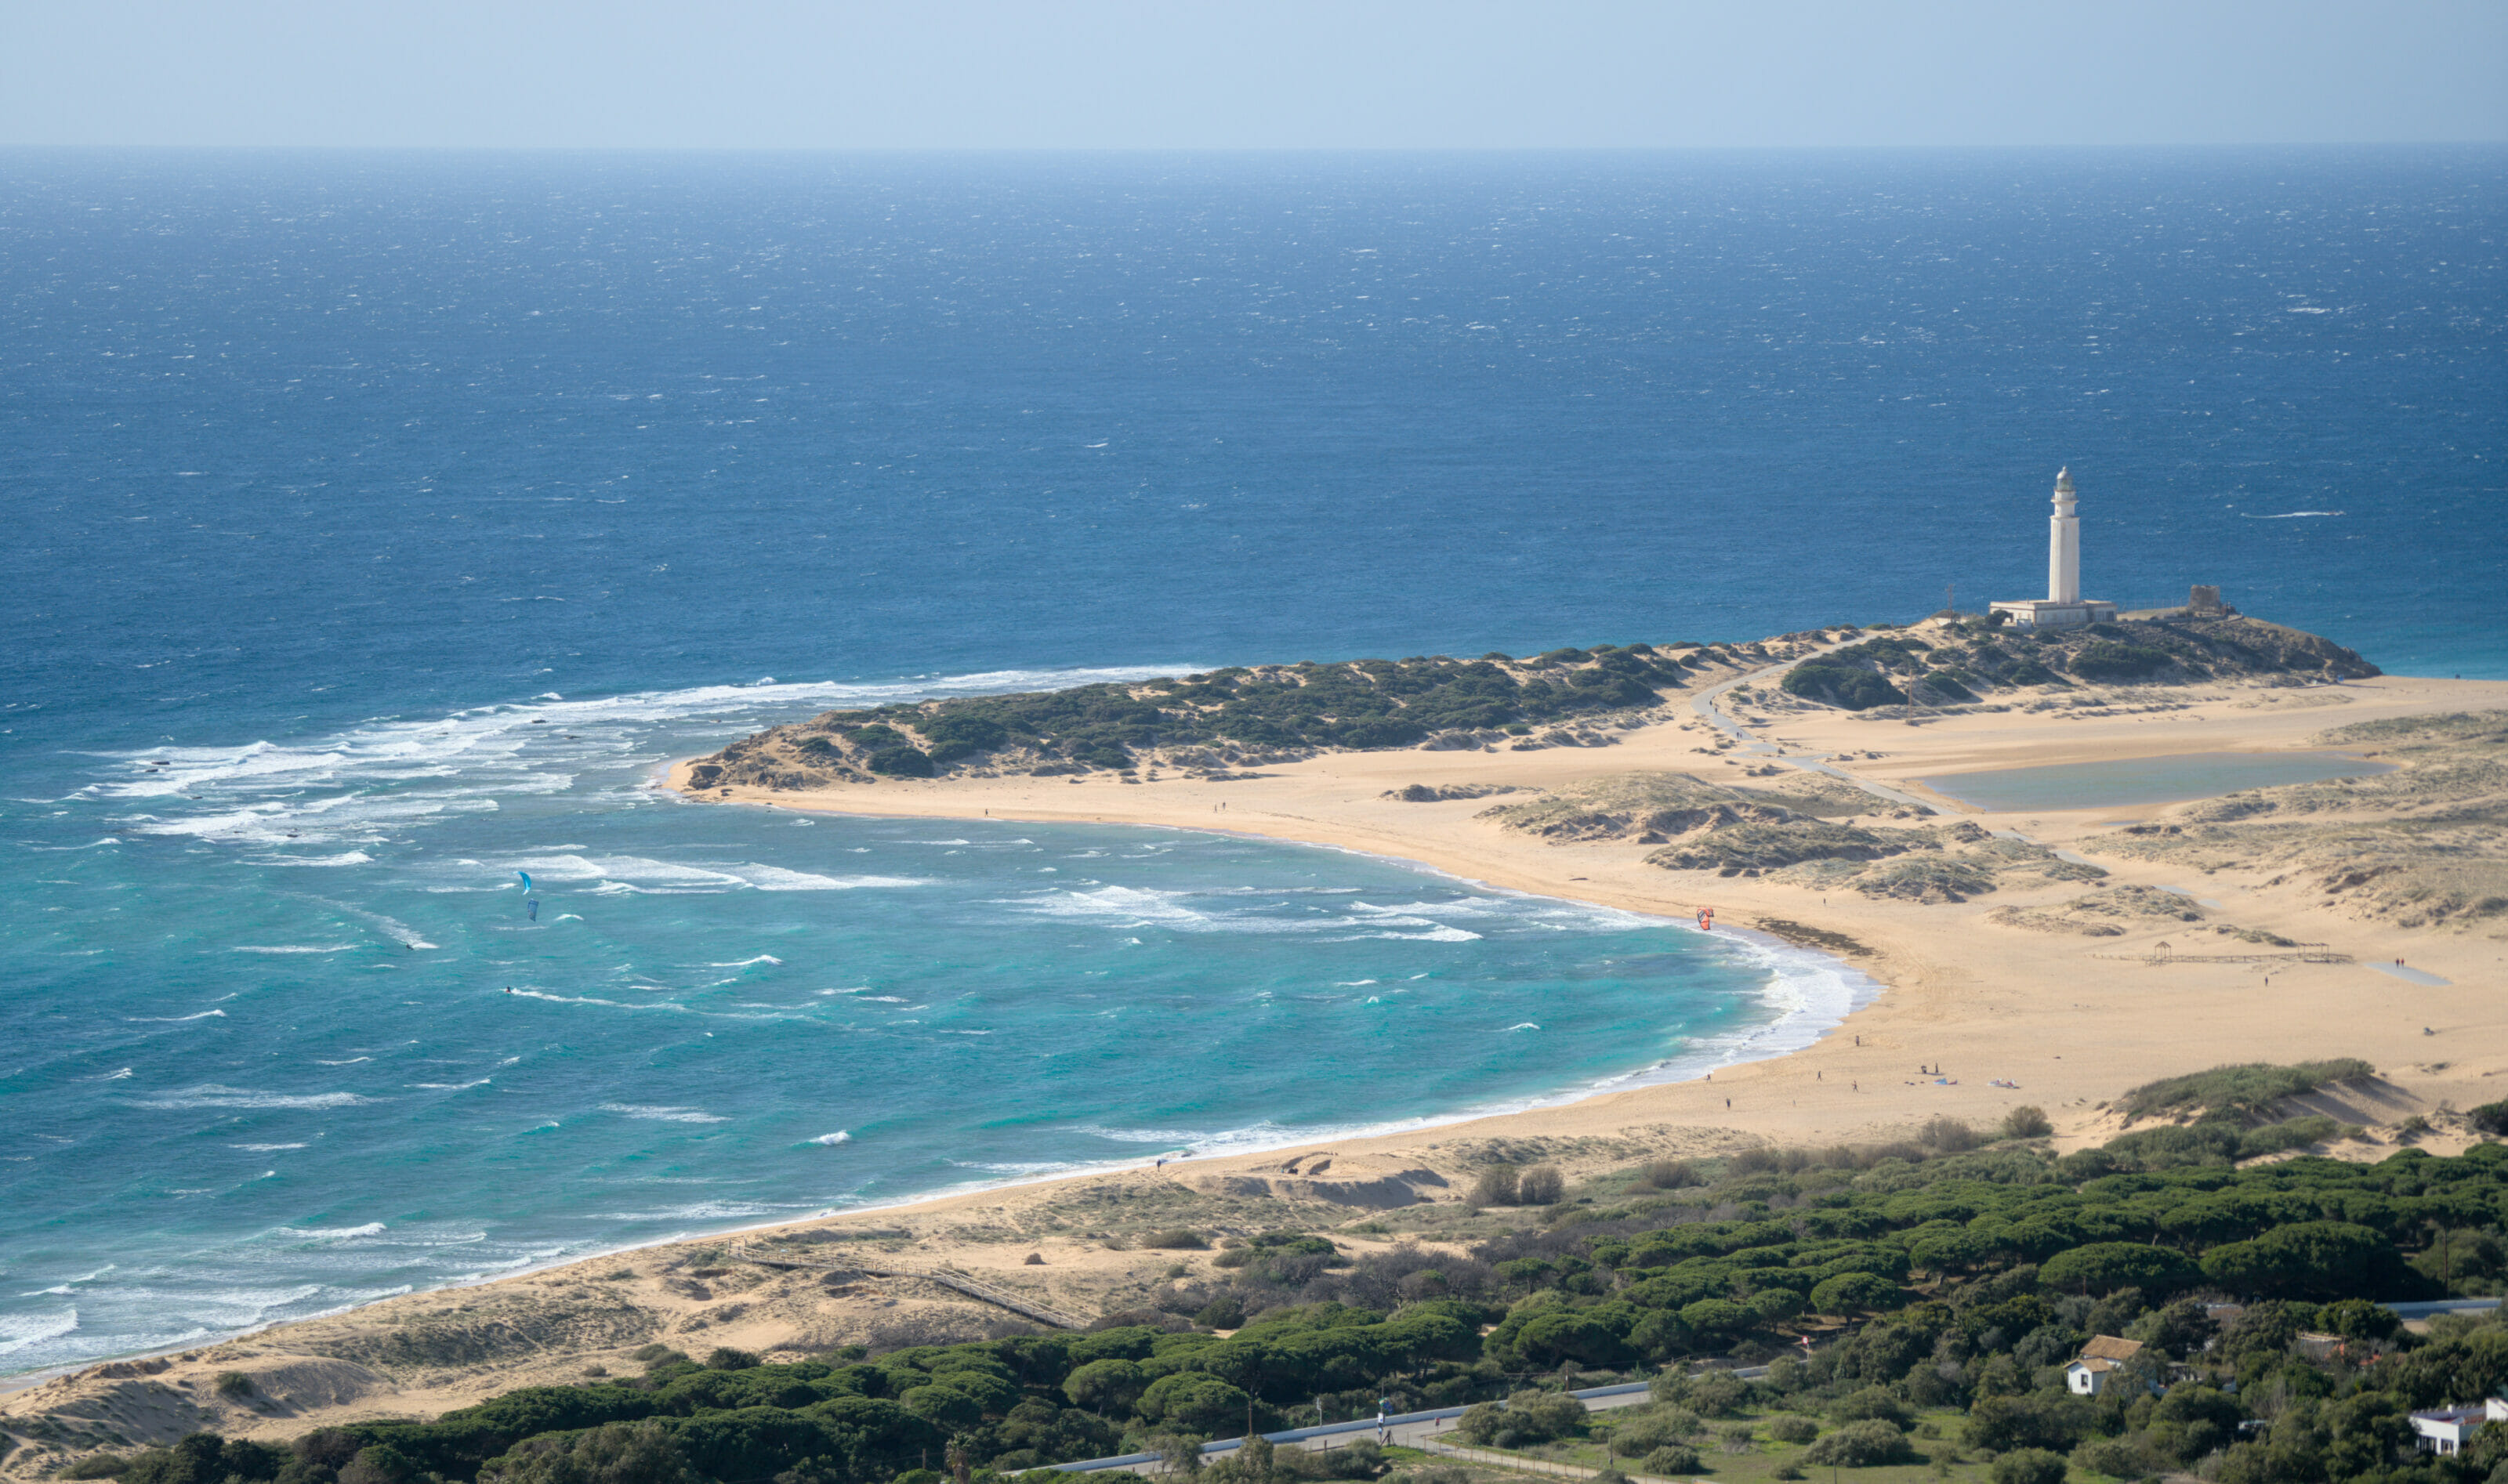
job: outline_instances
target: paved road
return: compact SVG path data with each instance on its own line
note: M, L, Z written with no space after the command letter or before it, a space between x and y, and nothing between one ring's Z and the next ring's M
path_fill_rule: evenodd
M1370 1419L1262 1434L1276 1445L1318 1451L1379 1436L1377 1421ZM1466 1409L1452 1407L1393 1416L1385 1420L1385 1434L1394 1444L1417 1447L1451 1435L1455 1421ZM1137 1454L1048 1466L1030 1472L1093 1472L1122 1471L1148 1474L1162 1471L1162 1463L1155 1455ZM1645 1404L1649 1398L1648 1383L1637 1382L1570 1392L1593 1412ZM1203 1445L1204 1458L1216 1458L1240 1448L1243 1438L1226 1438ZM1733 1373L1745 1380L1766 1375L1765 1367L1747 1367Z

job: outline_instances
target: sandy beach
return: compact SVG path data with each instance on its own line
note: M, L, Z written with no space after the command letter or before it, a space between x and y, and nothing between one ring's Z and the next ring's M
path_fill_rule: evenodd
M1882 989L1816 1045L1683 1081L1373 1139L981 1191L785 1228L846 1255L852 1275L748 1265L736 1241L681 1242L458 1290L415 1294L160 1360L92 1367L0 1398L8 1426L104 1426L135 1441L205 1427L277 1437L353 1415L424 1417L519 1385L576 1379L649 1341L784 1352L911 1336L975 1338L1009 1314L914 1273L947 1269L1085 1318L1140 1302L1166 1276L1206 1256L1144 1250L1126 1239L1156 1226L1331 1229L1347 1244L1464 1241L1509 1218L1463 1208L1468 1171L1494 1158L1550 1160L1573 1177L1661 1154L1886 1140L1940 1114L1991 1126L2017 1104L2044 1107L2062 1149L2102 1141L2121 1126L2103 1104L2130 1086L2229 1062L2364 1057L2379 1079L2321 1098L2323 1109L2368 1132L2322 1152L2371 1159L2395 1148L2408 1117L2429 1120L2420 1146L2445 1152L2468 1138L2453 1111L2508 1096L2508 922L2494 915L2425 922L2266 853L2173 849L2188 804L1977 813L1924 781L1957 773L2194 754L2308 752L2330 729L2406 717L2508 709L2508 683L2385 677L2305 686L2231 683L2104 691L2057 708L1853 712L1799 706L1761 684L1721 703L1750 738L1732 745L1687 694L1600 746L1329 753L1217 780L1170 776L895 779L809 791L707 790L722 807L1222 830L1396 857L1492 886L1687 920L1712 907L1716 930L1751 929L1834 954ZM1896 898L1787 877L1662 868L1644 840L1574 838L1511 827L1491 810L1609 786L1636 775L1684 775L1715 787L1782 789L1806 780L1788 761L1811 760L1949 812L1932 818L1881 795L1837 822L1900 828L1973 825L2107 873L2010 875L1962 901ZM2128 887L2163 892L2186 910L2080 926L2078 899ZM209 1378L232 1369L256 1377L251 1397L218 1395ZM1414 802L1403 790L1478 795ZM684 785L685 761L657 785Z
M2210 951L2174 921L2109 938L2064 938L1997 926L1987 914L2079 893L2065 884L1952 904L1902 902L1646 866L1641 845L1558 843L1496 828L1481 815L1497 798L1413 803L1386 796L1411 785L1491 784L1554 790L1653 769L1749 785L1759 755L1701 756L1708 726L1690 718L1622 734L1618 746L1512 752L1352 751L1269 768L1259 779L1119 783L1101 775L1084 779L896 780L814 795L733 789L728 802L752 807L940 817L995 817L1225 830L1401 857L1496 887L1685 919L1710 906L1719 926L1753 927L1831 950L1888 989L1818 1046L1694 1083L1649 1087L1507 1117L1508 1129L1587 1136L1656 1122L1702 1125L1785 1143L1868 1140L1936 1113L1991 1122L2015 1104L2042 1104L2075 1142L2102 1134L2092 1106L2128 1086L2231 1059L2279 1062L2356 1054L2406 1078L2428 1104L2493 1102L2508 1075L2508 1011L2494 992L2508 976L2503 929L2427 932L2328 911L2309 884L2226 869L2201 875L2098 851L2104 825L2167 817L2172 805L1993 814L1969 811L1921 781L1944 774L2202 752L2304 752L2328 728L2370 720L2508 706L2508 683L2386 677L2299 690L2214 689L2165 697L2170 710L1955 715L1912 725L1869 712L1767 713L1742 702L1727 708L1787 755L1833 758L1851 775L1934 800L1978 825L2088 856L2117 884L2180 888L2213 903L2204 916L2350 956L2350 963L2186 961ZM2374 968L2396 959L2446 986L2412 983ZM2183 957L2160 966L2138 960L2172 937ZM1957 1085L1914 1084L1920 1067L1939 1068Z

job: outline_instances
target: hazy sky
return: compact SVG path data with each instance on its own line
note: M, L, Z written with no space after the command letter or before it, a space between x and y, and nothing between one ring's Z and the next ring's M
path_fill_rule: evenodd
M1855 3L1405 0L1240 0L1236 3L708 0L0 0L0 143L424 146L1166 148L1948 145L2508 140L2508 3L2498 0L1859 0Z

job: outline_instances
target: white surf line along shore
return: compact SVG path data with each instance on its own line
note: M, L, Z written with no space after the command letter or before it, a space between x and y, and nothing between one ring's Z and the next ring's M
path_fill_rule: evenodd
M1742 684L1779 677L1808 660L1825 656L1855 641L1841 641L1809 654L1716 683L1697 695L1690 704L1694 712L1724 734L1743 743L1744 753L1765 757L1787 766L1834 778L1888 801L1921 809L1933 814L1947 814L1953 812L1935 802L1859 778L1826 761L1789 755L1774 744L1761 740L1720 709L1716 704L1725 693Z

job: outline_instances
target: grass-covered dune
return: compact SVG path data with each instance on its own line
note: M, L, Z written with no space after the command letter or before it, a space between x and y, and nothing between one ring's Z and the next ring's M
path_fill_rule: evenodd
M1469 661L1439 657L1232 668L1137 683L1101 683L1057 691L968 698L831 712L745 740L699 763L690 780L696 788L741 783L798 788L876 775L926 777L953 770L1052 774L1131 769L1144 758L1206 772L1324 749L1413 746L1438 736L1529 739L1541 729L1568 727L1653 706L1700 673L1716 674L1768 661L1765 648L1638 644L1559 650L1518 661L1497 653Z
M1967 619L1924 636L1884 632L1796 667L1782 681L1785 692L1809 701L1858 710L1911 702L1936 707L1972 704L1996 693L2125 684L2178 684L2267 675L2293 675L2315 679L2366 679L2381 672L2357 653L2305 632L2243 617L2201 618L2180 615L2101 624L2071 631L2011 630L1987 618Z
M1191 1439L1394 1405L1473 1404L1466 1433L1500 1448L1591 1448L1599 1423L1557 1392L1619 1375L1659 1376L1654 1405L1608 1421L1620 1458L1752 1484L1777 1460L1854 1468L1995 1464L1994 1484L2061 1484L2067 1473L2133 1478L2190 1469L2231 1484L2486 1484L2508 1454L2508 1428L2475 1453L2442 1460L2412 1454L2403 1413L2508 1386L2508 1324L2453 1320L2415 1335L2374 1301L2498 1290L2508 1279L2508 1146L2486 1142L2453 1158L2409 1149L2374 1166L2305 1156L2237 1168L2237 1141L2127 1139L2057 1158L2046 1149L2044 1114L2022 1108L1991 1136L1940 1119L1903 1145L1748 1151L1709 1163L1657 1162L1563 1190L1554 1171L1489 1170L1472 1197L1524 1217L1469 1249L1410 1245L1353 1261L1325 1233L1168 1233L1168 1244L1217 1243L1216 1263L1179 1274L1150 1309L1107 1316L1094 1329L773 1362L723 1350L699 1360L658 1344L638 1353L645 1374L519 1391L426 1423L380 1421L317 1431L285 1448L200 1436L130 1459L89 1459L78 1472L142 1484L935 1484L942 1467L973 1477L1135 1448L1180 1452ZM2336 1062L2301 1068L2236 1068L2135 1090L2123 1104L2148 1114L2270 1131L2271 1102L2355 1070ZM2101 1332L2142 1340L2145 1349L2098 1398L2067 1394L2061 1365ZM1282 1453L1224 1466L1249 1481L1377 1474L1392 1463L1365 1448L1321 1461ZM1747 1384L1698 1362L1775 1358L1767 1379ZM2026 1455L2037 1473L2007 1480L2001 1460Z
M2262 677L2354 678L2379 673L2356 654L2313 635L2254 620L2168 617L2050 634L2017 633L1976 618L1916 633L1896 626L1832 626L1749 644L1636 643L1560 649L1521 659L1494 652L1470 661L1444 656L1237 667L1153 680L839 710L751 736L692 764L687 785L698 790L745 786L793 791L898 777L1052 775L1159 769L1204 777L1332 750L1608 744L1612 727L1647 718L1671 696L1781 661L1803 660L1782 683L1798 703L1862 710L1912 701L1936 707L1979 704L1988 694Z
M2358 750L2395 765L2394 773L2244 791L2184 807L2169 820L2125 827L2096 841L2095 849L2121 856L2159 861L2187 870L2260 869L2275 872L2273 884L2303 881L2325 898L2406 927L2486 928L2508 915L2508 712L2491 710L2401 717L2337 728L2314 739L2318 745Z

